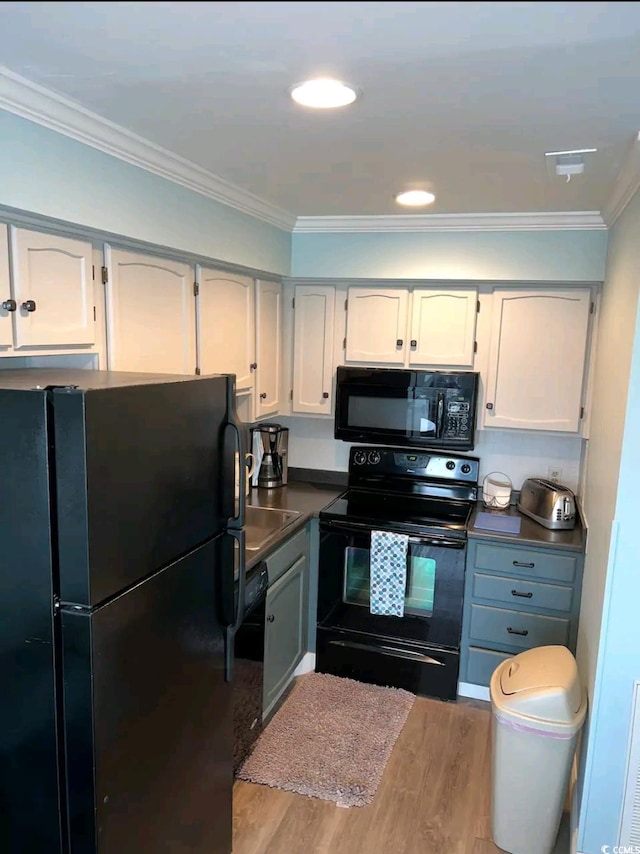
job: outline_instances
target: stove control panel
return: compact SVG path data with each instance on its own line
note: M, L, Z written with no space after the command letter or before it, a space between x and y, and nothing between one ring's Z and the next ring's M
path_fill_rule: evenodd
M458 455L450 455L438 452L418 451L411 449L368 447L352 447L350 453L349 472L358 476L372 474L391 477L400 476L462 482L472 484L477 484L479 473L479 458Z

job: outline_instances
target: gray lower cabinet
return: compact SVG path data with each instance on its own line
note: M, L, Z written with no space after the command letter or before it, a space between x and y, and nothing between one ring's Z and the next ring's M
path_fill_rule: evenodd
M575 551L531 546L471 538L468 542L461 651L460 681L486 687L495 668L504 660L527 649L545 645L565 645L575 654L584 560L583 554Z
M265 643L263 692L263 719L268 716L292 680L295 669L307 650L309 581L308 577L309 557L309 536L307 527L288 540L266 559L269 573L269 585L266 602Z

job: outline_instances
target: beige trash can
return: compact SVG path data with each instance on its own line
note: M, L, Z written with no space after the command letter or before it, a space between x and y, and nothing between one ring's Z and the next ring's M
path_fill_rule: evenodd
M492 716L492 831L495 844L511 854L550 854L557 838L577 742L586 712L586 697L580 686L575 659L569 650L562 646L545 646L529 650L501 663L493 673L490 684Z

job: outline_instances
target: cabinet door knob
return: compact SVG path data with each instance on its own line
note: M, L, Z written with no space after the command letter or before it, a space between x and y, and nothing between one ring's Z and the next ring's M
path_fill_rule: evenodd
M410 342L411 349L415 350L416 348L417 350L417 341L416 339L412 339Z
M26 311L30 313L36 311L36 302L33 300L26 300L21 304L21 308Z
M329 393L327 392L323 392L322 395L323 399L328 399L329 397Z
M263 400L267 398L267 393L263 392L264 393L260 393L260 399L264 399Z
M487 403L486 405L486 409L489 410L493 410L493 403Z
M254 362L250 364L250 370L255 371L257 368L257 364L258 363Z
M275 616L272 614L271 614L267 616L267 620L269 623L273 623L275 620Z
M396 343L396 347L399 348L403 346L403 339L397 339Z
M17 304L15 300L11 299L3 301L1 306L4 311L11 312L15 312L17 308Z

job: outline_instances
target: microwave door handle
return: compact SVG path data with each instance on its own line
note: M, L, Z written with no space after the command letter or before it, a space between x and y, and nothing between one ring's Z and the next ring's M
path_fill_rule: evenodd
M443 430L444 410L444 394L441 392L439 392L437 398L437 407L436 430L436 438L441 438Z

